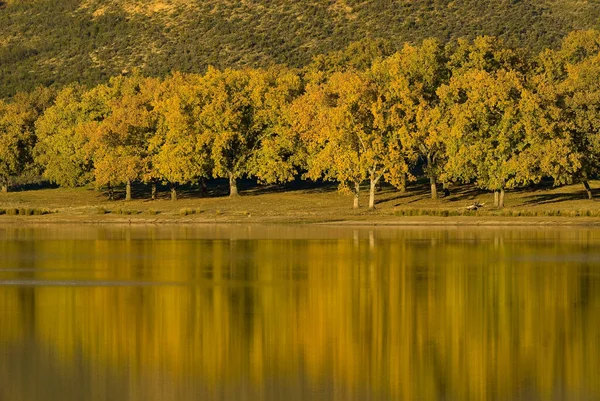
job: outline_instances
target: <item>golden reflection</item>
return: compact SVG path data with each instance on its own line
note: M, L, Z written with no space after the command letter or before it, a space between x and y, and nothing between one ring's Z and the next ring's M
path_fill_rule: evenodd
M0 382L0 399L92 400L302 400L381 400L600 399L600 234L593 230L566 231L554 230L483 231L479 230L342 230L318 235L291 229L217 228L208 230L154 228L113 230L96 228L71 236L18 230L0 232Z

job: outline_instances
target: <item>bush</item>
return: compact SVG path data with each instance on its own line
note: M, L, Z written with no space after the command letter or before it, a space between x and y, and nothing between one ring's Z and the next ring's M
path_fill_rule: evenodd
M122 209L117 209L115 213L117 214L124 215L134 215L142 213L142 212L138 210Z
M183 208L181 209L180 210L180 215L184 216L191 215L200 214L204 212L204 211L199 208L194 209L190 208Z

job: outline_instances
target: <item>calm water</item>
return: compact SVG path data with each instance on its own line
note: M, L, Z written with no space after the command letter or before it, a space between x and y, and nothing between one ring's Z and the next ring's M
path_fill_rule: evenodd
M232 226L228 227L80 227L0 228L0 401L251 400L600 400L600 230L532 228L526 229L376 229Z

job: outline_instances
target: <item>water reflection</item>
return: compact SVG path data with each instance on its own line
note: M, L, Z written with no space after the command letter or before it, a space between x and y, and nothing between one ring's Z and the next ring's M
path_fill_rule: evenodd
M600 398L600 231L547 229L496 230L473 229L413 230L294 227L150 227L2 228L0 237L0 400L375 400L591 400Z

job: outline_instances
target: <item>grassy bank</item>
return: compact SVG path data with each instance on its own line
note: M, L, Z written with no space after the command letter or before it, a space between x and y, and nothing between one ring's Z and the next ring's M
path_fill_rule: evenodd
M367 199L366 190L361 199L362 208L356 210L352 209L352 196L337 193L335 185L326 185L307 187L261 187L248 183L242 188L241 197L227 198L225 186L215 183L202 197L197 187L184 188L179 193L177 201L170 201L168 191L162 191L156 201L149 200L149 190L144 186L135 187L133 201L123 201L124 194L117 191L117 200L108 201L105 193L89 188L65 189L40 189L0 194L0 223L38 222L42 223L63 222L108 223L112 222L153 223L187 222L192 223L237 222L276 223L392 224L600 224L600 200L587 200L582 185L575 185L562 187L540 186L508 192L504 210L493 209L493 194L464 186L452 189L450 196L435 200L429 199L428 185L414 184L404 194L386 186L377 193L376 211L366 209ZM484 203L483 207L476 211L466 209L475 202ZM600 188L600 181L594 181L591 186Z

